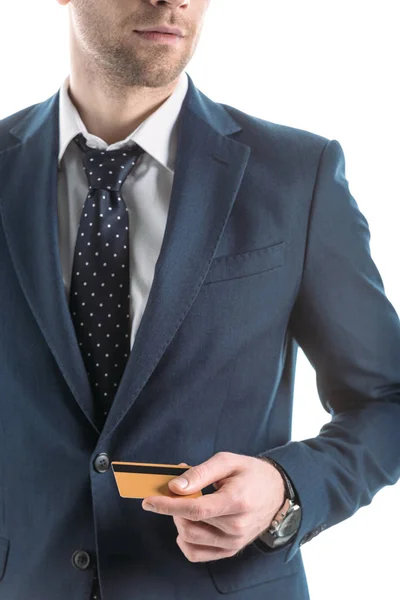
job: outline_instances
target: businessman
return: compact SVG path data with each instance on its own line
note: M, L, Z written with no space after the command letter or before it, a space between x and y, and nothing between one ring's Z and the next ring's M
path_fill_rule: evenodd
M217 600L224 594L237 600L307 600L309 596L300 547L326 529L349 518L384 486L396 484L400 476L400 323L371 256L369 226L348 188L343 150L338 141L250 116L234 107L214 102L197 89L185 69L195 51L211 0L57 0L69 13L71 71L53 96L1 120L0 131L0 598L15 600ZM320 401L331 418L314 439L290 441L295 365L299 345L315 368ZM168 484L171 494L134 499L120 497L111 462L178 464L187 486L180 489L173 479ZM380 523L371 523L377 541Z

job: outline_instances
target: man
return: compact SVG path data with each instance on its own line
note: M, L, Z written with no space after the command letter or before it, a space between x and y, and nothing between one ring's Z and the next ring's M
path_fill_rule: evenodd
M370 254L368 224L349 191L342 148L336 140L252 117L232 107L213 102L199 91L184 71L197 45L210 0L57 0L70 8L71 73L54 96L0 121L0 320L0 370L2 389L0 408L0 597L9 600L131 600L213 600L231 592L236 600L305 600L309 597L300 546L370 503L377 491L400 478L400 325ZM294 375L299 344L315 368L320 399L332 419L313 440L290 441ZM137 499L120 497L111 465L112 461L179 465L190 485L182 491L170 480L168 493ZM178 34L152 35L140 33L163 26L179 28ZM379 524L371 524L374 534L373 552L379 545Z

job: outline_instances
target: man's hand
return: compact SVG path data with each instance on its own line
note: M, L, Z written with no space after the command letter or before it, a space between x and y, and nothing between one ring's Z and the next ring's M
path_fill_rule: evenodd
M162 514L172 516L178 531L177 544L190 562L205 562L233 556L255 540L270 524L285 500L285 486L281 475L275 467L267 462L258 458L226 452L219 452L206 461L187 470L179 479L185 478L190 484L183 490L176 485L177 478L170 481L169 486L174 493L183 495L179 498L170 498L163 496L150 496L144 499L142 505L145 510L148 503L154 505L153 511ZM184 499L184 494L198 491L213 483L217 491L198 498Z

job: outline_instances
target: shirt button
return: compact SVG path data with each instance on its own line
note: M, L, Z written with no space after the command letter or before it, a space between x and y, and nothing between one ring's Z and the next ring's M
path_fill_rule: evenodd
M110 460L107 454L105 453L101 453L95 458L94 463L94 467L97 472L102 473L106 472L109 469L110 465Z
M87 569L90 564L90 555L85 551L79 550L74 552L72 556L72 563L74 567L78 569L83 570Z

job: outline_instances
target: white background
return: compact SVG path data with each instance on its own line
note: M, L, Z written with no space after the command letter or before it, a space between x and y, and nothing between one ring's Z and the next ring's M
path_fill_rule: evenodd
M372 255L384 281L386 292L396 310L400 312L399 255L399 182L400 94L399 75L400 37L398 33L398 0L314 0L269 2L265 0L211 0L199 46L194 57L186 69L199 89L213 100L231 105L259 118L307 130L339 141L345 153L347 177L351 191L370 226ZM325 531L301 548L312 600L367 600L398 598L398 555L400 484L384 488L378 493L370 506L361 508L352 518ZM2 25L0 75L1 79L0 118L53 95L69 72L68 11L54 0L40 1L20 0L0 4L0 21ZM314 370L299 349L295 393L293 439L300 440L316 436L322 426L331 417L321 407L316 388Z

